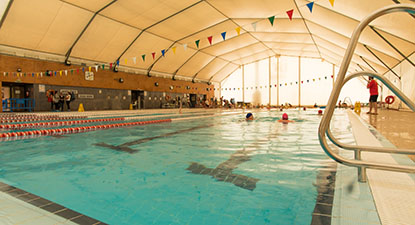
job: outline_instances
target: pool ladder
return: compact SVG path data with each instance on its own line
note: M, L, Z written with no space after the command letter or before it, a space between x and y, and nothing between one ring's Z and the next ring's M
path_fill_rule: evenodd
M370 22L379 17L390 13L399 12L415 13L415 4L401 4L384 7L374 12L361 21L353 33L341 65L335 84L332 91L324 114L320 123L318 132L320 144L328 156L337 162L348 166L357 167L358 169L358 178L359 182L367 182L366 168L400 172L415 173L415 166L397 165L372 162L362 160L361 155L363 151L384 153L405 154L415 155L415 149L400 149L381 147L362 146L345 144L340 142L335 138L330 130L330 122L342 87L351 79L362 76L372 76L378 79L396 95L402 101L413 111L415 112L415 104L401 91L383 76L376 73L366 71L358 72L351 74L345 78L346 73L356 47L358 39L363 30ZM328 144L326 137L327 136L334 145L346 150L354 150L354 159L344 158L334 151Z

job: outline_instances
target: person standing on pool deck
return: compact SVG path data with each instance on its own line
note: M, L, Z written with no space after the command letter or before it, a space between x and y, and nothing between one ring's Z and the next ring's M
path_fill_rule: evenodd
M377 107L378 89L378 85L377 83L372 76L370 78L369 76L369 81L367 85L367 89L368 88L370 93L369 104L370 108L367 114L370 114L377 115ZM374 109L374 113L372 113L372 109Z

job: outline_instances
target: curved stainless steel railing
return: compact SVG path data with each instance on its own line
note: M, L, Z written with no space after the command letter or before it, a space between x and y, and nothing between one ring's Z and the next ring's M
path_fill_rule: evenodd
M361 161L361 151L367 151L388 153L411 154L415 154L415 149L398 149L348 145L339 142L332 134L329 128L330 126L330 121L333 115L337 100L344 84L353 78L360 76L372 76L377 78L389 88L406 104L415 112L415 104L387 79L378 74L370 72L360 72L349 75L345 80L346 73L349 66L360 35L365 27L373 20L383 15L395 12L415 12L415 5L409 4L400 4L385 7L374 12L363 20L354 31L351 38L340 68L335 84L322 119L320 123L318 134L320 143L326 154L334 160L345 165L350 166L357 167L359 172L359 181L366 182L366 168L402 172L415 173L415 166L410 166L400 165L384 164L366 161ZM348 159L341 156L332 150L327 141L326 133L331 142L341 148L355 151L355 159Z

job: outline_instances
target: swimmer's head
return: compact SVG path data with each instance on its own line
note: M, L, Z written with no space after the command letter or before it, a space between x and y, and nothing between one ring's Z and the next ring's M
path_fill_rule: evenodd
M306 107L303 107L303 110L306 111Z
M248 120L253 119L253 114L251 113L247 113L246 116L247 121Z
M322 110L318 110L318 114L321 115L323 114L323 111Z
M282 116L283 121L284 120L288 120L288 114L286 113L285 112Z

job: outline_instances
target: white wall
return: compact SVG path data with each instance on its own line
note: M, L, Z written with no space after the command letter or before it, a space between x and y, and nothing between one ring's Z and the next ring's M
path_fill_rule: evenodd
M406 59L392 69L395 73L402 77L400 81L392 72L387 72L384 76L386 77L396 86L402 91L403 91L405 95L415 102L415 69ZM385 86L383 92L384 99L389 95L395 96L395 102L389 107L396 109L400 108L409 109L406 105L402 102L388 89ZM408 58L413 62L415 62L415 55L414 53ZM385 101L385 99L381 100Z
M277 83L277 59L271 56L271 105L277 105L277 97L280 105L287 103L294 105L298 105L299 101L298 83L302 81L301 88L301 105L313 105L316 103L319 105L326 105L333 86L333 65L320 59L305 58L301 58L301 81L298 80L299 64L299 57L293 57L281 56L279 59L279 83ZM250 102L256 105L267 105L269 101L269 59L265 59L257 62L245 65L244 73L245 87L245 102ZM339 100L343 102L345 98L349 98L353 101L368 102L369 97L369 93L364 82L363 83L358 79L353 79L345 85L340 94ZM235 98L238 101L242 101L242 70L237 70L222 82L221 92L225 99ZM335 66L335 75L339 71ZM277 95L277 84L279 88L279 95Z

